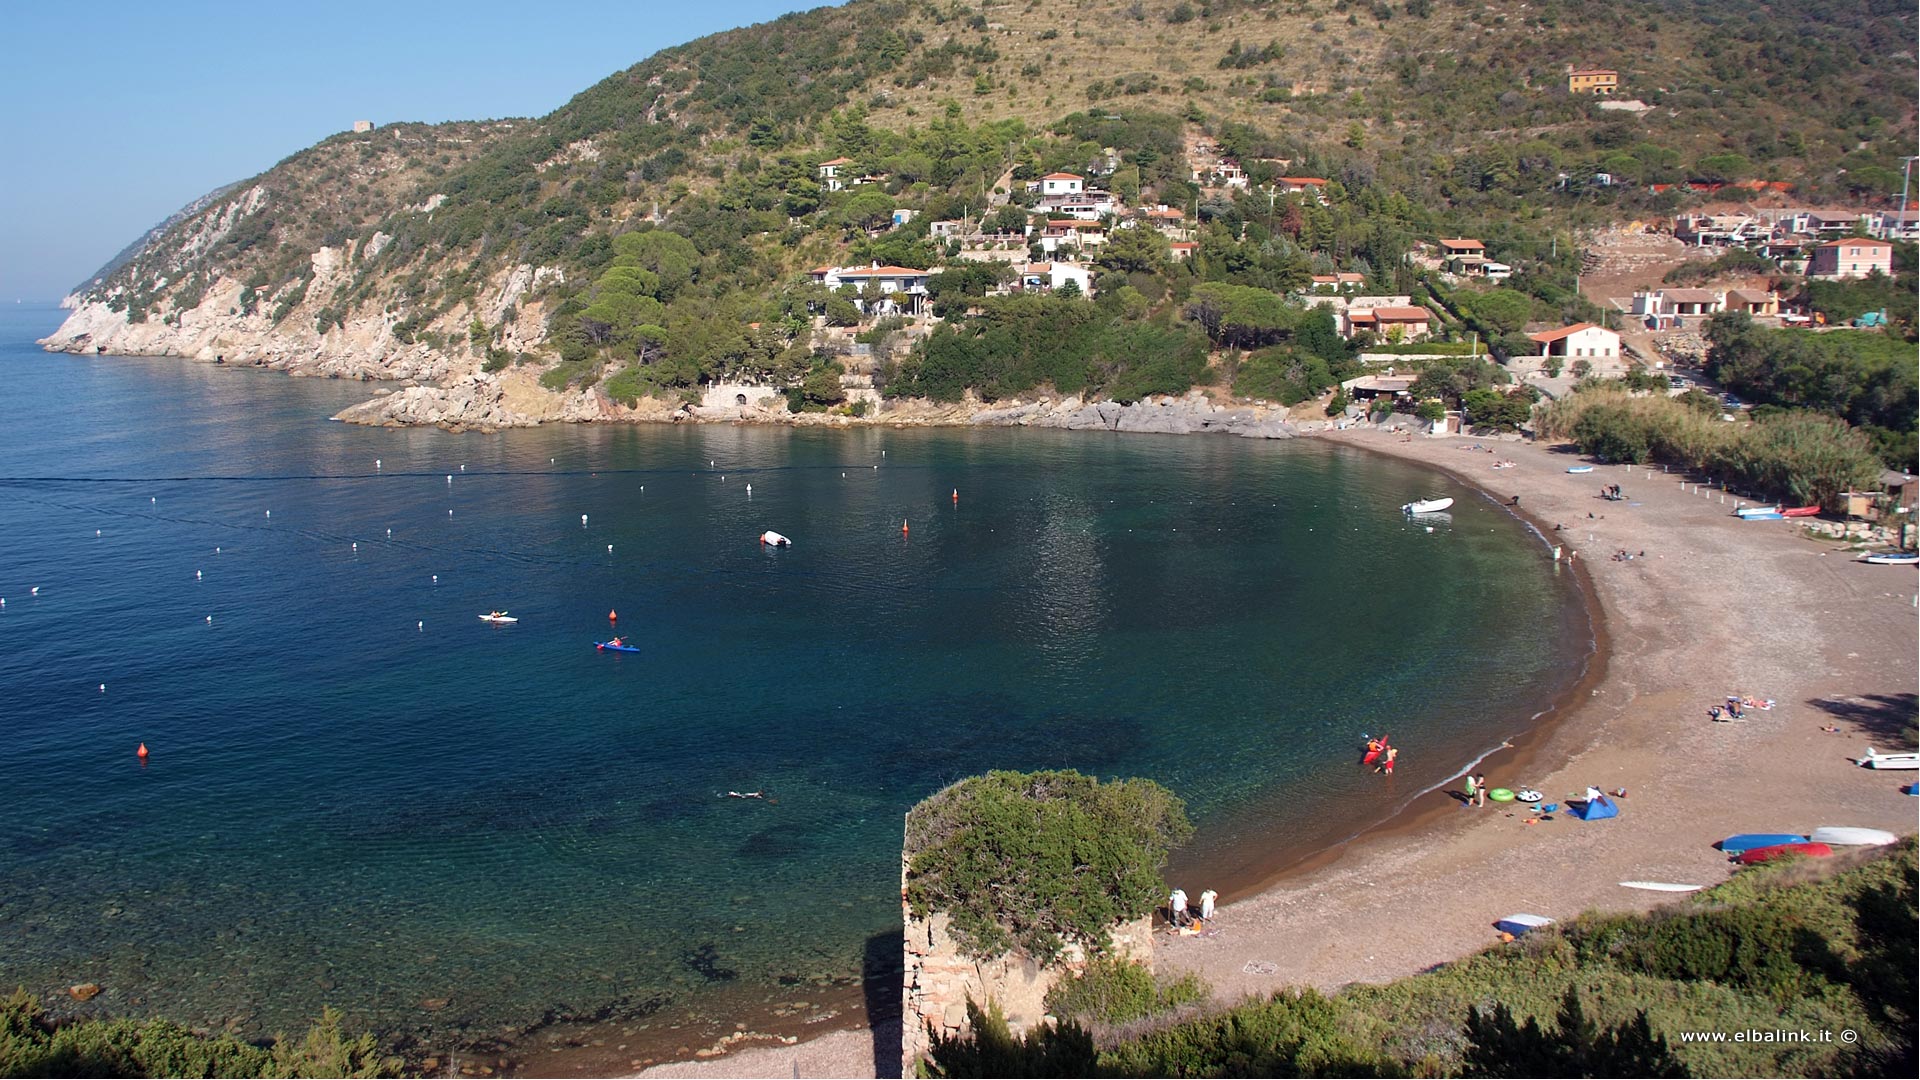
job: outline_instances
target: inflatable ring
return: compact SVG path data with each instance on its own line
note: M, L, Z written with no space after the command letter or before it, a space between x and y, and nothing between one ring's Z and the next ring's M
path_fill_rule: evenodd
M1527 803L1538 803L1542 801L1544 797L1540 792L1530 789L1522 789L1514 794L1517 801Z
M1499 802L1504 802L1513 801L1516 797L1514 792L1509 789L1501 788L1495 788L1488 791L1488 797L1494 801Z

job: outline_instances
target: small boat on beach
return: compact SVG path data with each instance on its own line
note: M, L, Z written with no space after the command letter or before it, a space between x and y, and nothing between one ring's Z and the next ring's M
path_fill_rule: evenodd
M1857 827L1820 826L1809 835L1809 843L1845 846L1884 846L1896 843L1899 839L1894 833L1880 829Z
M1531 930L1554 924L1554 920L1548 917L1526 913L1517 913L1496 920L1494 926L1499 930L1518 938Z
M1445 498L1433 498L1425 500L1419 500L1405 504L1401 508L1403 512L1409 515L1435 513L1449 509L1455 503L1451 497Z
M605 642L596 642L596 648L602 651L637 653L642 651L637 647L626 644L617 644L611 641Z
M1856 759L1856 764L1863 767L1879 770L1911 770L1920 769L1920 752L1904 752L1882 753L1869 746L1864 757Z
M497 611L480 615L477 617L482 621L498 625L503 625L517 623L518 619L509 615L504 611Z
M774 547L782 547L791 546L791 540L785 536L776 532L769 530L762 534L759 539L761 544Z
M1821 507L1817 505L1782 509L1780 513L1783 518L1811 517L1816 516L1821 512Z
M1682 893L1702 890L1707 886L1667 882L1645 881L1625 881L1617 883L1622 887L1651 891Z
M1734 857L1734 861L1742 865L1758 865L1788 856L1799 856L1809 858L1826 858L1833 854L1831 847L1825 842L1803 842L1771 845L1745 850Z
M1920 564L1920 553L1908 552L1881 552L1867 555L1857 561L1871 564L1886 565L1913 565Z
M1762 506L1749 506L1736 508L1735 515L1744 518L1759 517L1769 515L1781 516L1781 508L1776 505L1766 505Z
M1594 466L1588 465L1568 467L1565 471L1570 474L1584 474L1594 472Z

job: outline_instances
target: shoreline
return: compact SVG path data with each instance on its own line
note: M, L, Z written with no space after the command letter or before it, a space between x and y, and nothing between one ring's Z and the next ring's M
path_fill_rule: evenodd
M1553 801L1588 784L1628 790L1618 819L1589 824L1561 815L1534 828L1506 803L1468 811L1441 784L1349 839L1294 858L1225 897L1212 939L1161 937L1155 961L1162 971L1200 974L1221 1004L1295 985L1333 992L1348 984L1386 982L1470 955L1495 942L1490 921L1521 909L1564 919L1589 911L1648 911L1672 897L1618 887L1620 880L1651 878L1711 885L1725 880L1730 868L1711 842L1734 832L1850 823L1913 833L1913 814L1896 778L1851 764L1868 742L1900 742L1919 678L1911 569L1865 566L1792 528L1735 521L1716 496L1703 496L1680 476L1610 466L1572 477L1564 448L1481 439L1521 465L1494 478L1471 473L1470 437L1401 437L1369 428L1314 436L1434 468L1500 504L1520 493L1520 516L1551 546L1559 522L1595 638L1585 672L1518 736L1484 754L1480 767L1494 786L1535 786ZM645 1076L853 1075L872 1038L864 1031L836 1033L803 1044L654 1067ZM1705 708L1735 691L1778 699L1779 705L1740 724L1711 724ZM1631 502L1593 505L1595 485L1619 480ZM1646 550L1633 561L1599 560L1599 551Z

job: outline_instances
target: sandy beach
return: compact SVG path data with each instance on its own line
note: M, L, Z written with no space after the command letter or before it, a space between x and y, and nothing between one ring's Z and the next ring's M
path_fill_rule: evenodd
M1354 982L1387 982L1472 953L1494 941L1493 919L1523 911L1565 920L1587 910L1647 910L1672 897L1618 886L1625 879L1717 884L1730 872L1714 841L1737 832L1805 832L1821 825L1867 826L1911 834L1916 820L1915 800L1899 791L1915 774L1861 769L1851 762L1869 747L1907 749L1918 687L1914 569L1861 564L1837 544L1807 539L1794 521L1743 522L1732 515L1737 498L1640 467L1601 466L1577 476L1564 471L1584 460L1553 447L1515 442L1450 438L1434 439L1362 430L1325 434L1325 440L1439 467L1504 504L1515 494L1526 517L1573 552L1605 645L1587 682L1528 735L1481 767L1492 787L1537 788L1555 802L1590 785L1627 791L1618 818L1588 824L1565 816L1531 826L1513 804L1468 808L1444 789L1423 796L1386 824L1226 901L1209 938L1161 938L1156 960L1162 971L1197 971L1226 1002L1302 984L1331 991ZM649 1070L647 1076L875 1076L873 1036L865 1030ZM1738 723L1712 723L1707 710L1734 692L1778 702ZM1599 499L1605 484L1621 484L1626 501ZM1205 882L1174 882L1196 896ZM1645 557L1614 561L1622 548Z

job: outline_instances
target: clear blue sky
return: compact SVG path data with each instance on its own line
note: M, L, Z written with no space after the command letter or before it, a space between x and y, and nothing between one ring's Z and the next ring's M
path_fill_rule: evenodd
M0 8L0 276L0 301L58 299L151 225L213 188L254 174L358 120L430 122L544 115L598 80L669 46L717 31L823 5L827 0L710 0L701 4L645 0L577 0L551 5L500 0L338 0L317 4L118 0L73 5L27 0Z

